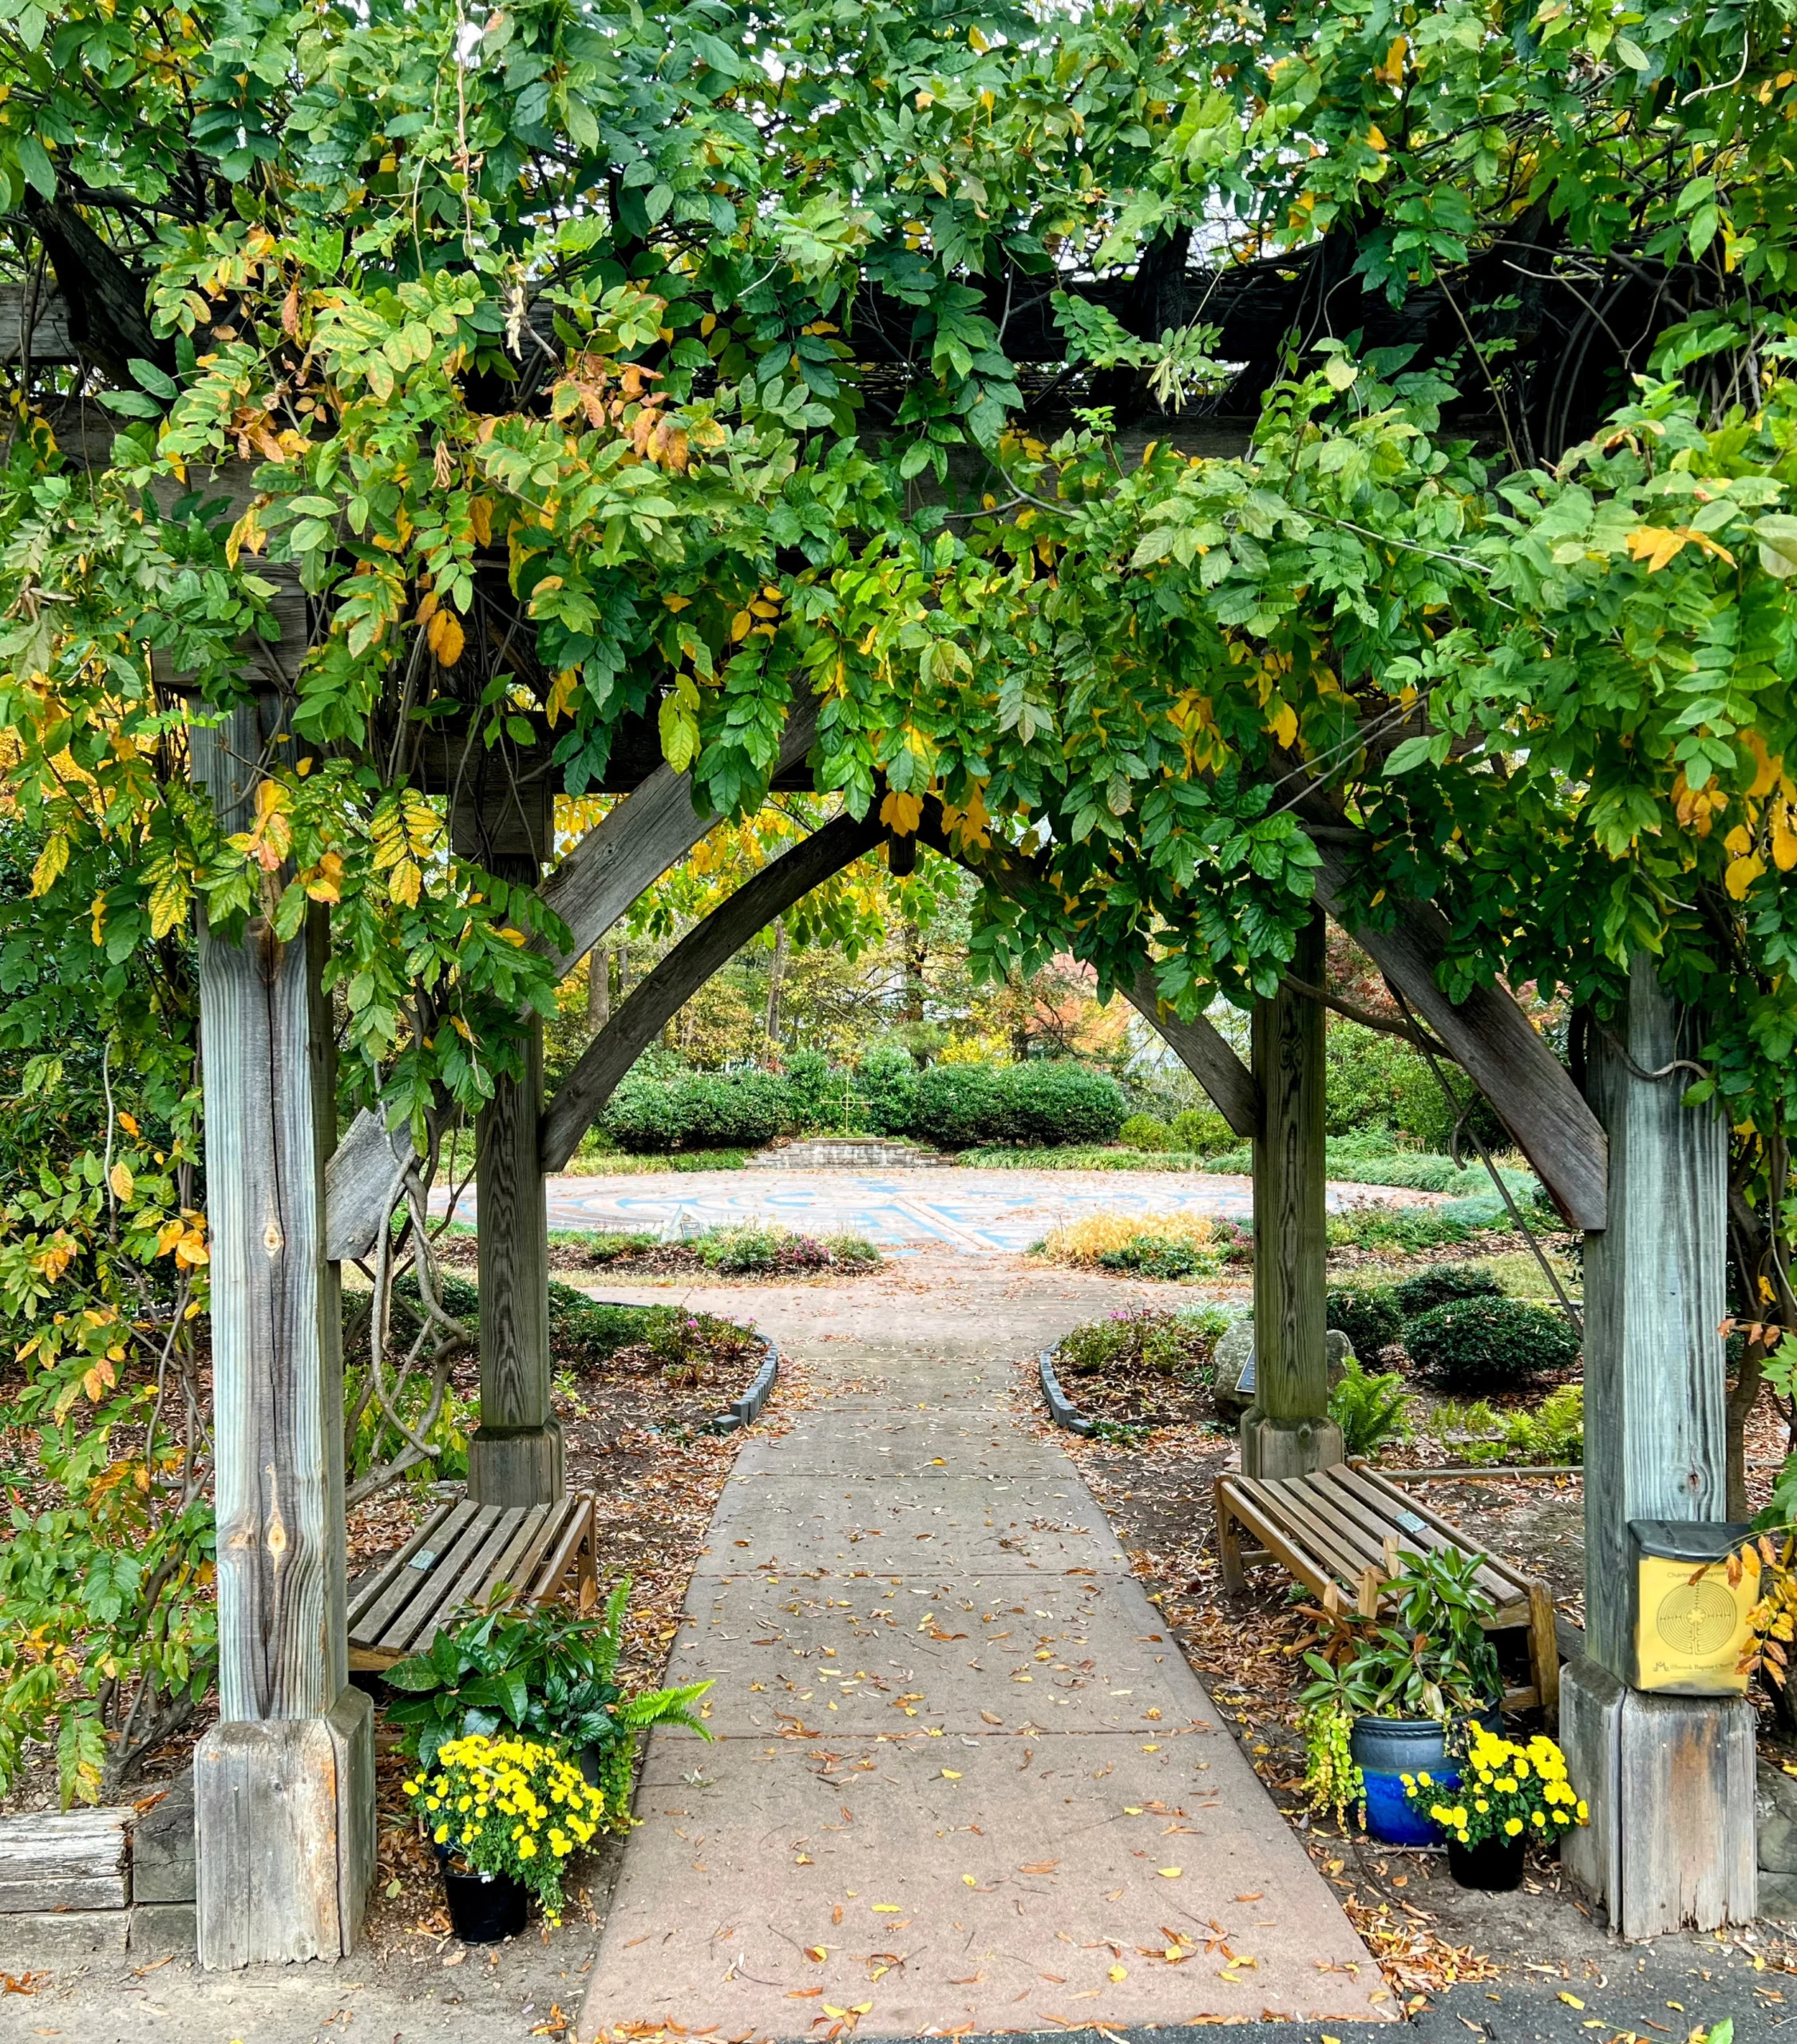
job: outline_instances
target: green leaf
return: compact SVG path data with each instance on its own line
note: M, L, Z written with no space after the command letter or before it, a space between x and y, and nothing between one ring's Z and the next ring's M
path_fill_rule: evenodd
M1434 740L1430 736L1418 736L1405 739L1395 748L1386 761L1384 770L1387 778L1402 774L1429 760Z
M50 157L40 142L34 136L27 135L20 137L16 148L18 165L28 182L46 200L54 199L58 181Z

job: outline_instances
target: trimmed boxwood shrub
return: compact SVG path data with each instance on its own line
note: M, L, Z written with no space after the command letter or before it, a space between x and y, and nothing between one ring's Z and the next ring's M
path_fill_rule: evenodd
M1043 1145L1105 1143L1115 1139L1123 1119L1126 1102L1116 1081L1069 1058L1031 1062L1001 1069L996 1075L1010 1126L991 1139Z
M1172 1147L1209 1157L1235 1148L1240 1139L1221 1114L1213 1109L1187 1109L1175 1115L1171 1126Z
M916 1060L901 1044L890 1044L871 1047L861 1058L855 1073L854 1087L863 1107L863 1118L869 1131L882 1135L900 1135L912 1128L916 1107L919 1076Z
M1003 1126L1003 1107L998 1072L986 1066L938 1064L918 1075L908 1132L944 1150L960 1150L983 1142L1011 1140L1010 1128Z
M631 1152L663 1152L679 1150L758 1147L774 1139L793 1119L792 1099L786 1081L780 1075L757 1071L725 1075L684 1073L667 1080L627 1079L618 1088L605 1112L605 1127L620 1148Z
M1348 1286L1330 1290L1326 1296L1326 1327L1345 1333L1354 1355L1366 1363L1376 1361L1385 1349L1399 1341L1403 1331L1402 1318L1390 1288Z
M1127 1147L1144 1151L1164 1151L1172 1147L1172 1136L1167 1124L1150 1115L1138 1113L1128 1116L1122 1123L1118 1138Z
M1502 1287L1489 1272L1471 1265L1442 1263L1399 1282L1391 1289L1397 1310L1407 1320L1454 1300L1502 1296Z
M1403 1338L1413 1365L1441 1388L1455 1395L1520 1387L1540 1376L1569 1368L1579 1353L1578 1341L1564 1316L1558 1310L1522 1300L1480 1297L1451 1300L1406 1321Z

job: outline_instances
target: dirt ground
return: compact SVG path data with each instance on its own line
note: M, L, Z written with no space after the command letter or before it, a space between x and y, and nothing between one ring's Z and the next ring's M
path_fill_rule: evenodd
M1336 1890L1422 2038L1461 2036L1684 2039L1698 2018L1739 2007L1738 2044L1797 2022L1794 1954L1764 1926L1726 1940L1668 1939L1642 1949L1618 1946L1550 1866L1536 1869L1520 1895L1477 1897L1452 1886L1439 1856L1375 1847L1312 1822L1294 1792L1303 1768L1293 1702L1304 1628L1270 1571L1240 1601L1222 1597L1212 1541L1211 1480L1234 1454L1230 1438L1196 1421L1156 1430L1138 1442L1070 1444L1142 1579L1245 1753ZM346 1963L208 1976L182 1959L139 1969L117 1960L51 1966L0 1983L0 2039L64 2037L88 2044L177 2037L187 2044L312 2044L356 2037L386 2044L469 2044L572 2034L623 1848L614 1840L584 1864L564 1924L484 1953L449 1938L429 1867L408 1827L396 1788L404 1768L390 1747L382 1761L381 1870L363 1947ZM956 1318L1003 1321L1014 1332L1019 1366L1007 1403L1040 1417L1034 1355L1074 1321L1140 1305L1246 1300L1246 1278L1192 1288L1048 1269L1023 1259L931 1252L853 1279L696 1285L673 1274L654 1285L656 1298L784 1328L782 1380L762 1424L774 1427L813 1399L804 1361L822 1342L878 1351L909 1340L933 1340ZM635 1578L629 1658L636 1680L659 1675L691 1567L738 1444L645 1404L647 1389L563 1381L571 1482L598 1495L605 1563ZM1540 1568L1576 1609L1581 1496L1577 1481L1506 1484L1486 1480L1432 1490L1431 1501L1490 1545ZM1629 1982L1649 1995L1641 2029L1570 2013ZM364 1551L402 1537L404 1499L358 1528ZM1534 2027L1498 2026L1498 2010L1523 2002ZM596 1275L587 1288L604 1297L615 1288Z

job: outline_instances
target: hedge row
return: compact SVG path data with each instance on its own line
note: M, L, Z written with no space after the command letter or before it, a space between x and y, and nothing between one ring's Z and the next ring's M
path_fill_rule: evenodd
M941 1064L919 1072L907 1052L895 1050L872 1052L853 1072L833 1069L817 1053L796 1055L787 1073L683 1074L667 1079L627 1078L618 1088L604 1118L606 1129L621 1149L634 1152L667 1152L697 1148L760 1147L779 1135L850 1127L912 1138L954 1151L983 1144L1105 1143L1115 1139L1124 1117L1125 1098L1114 1081L1071 1060L1042 1060L1007 1068Z

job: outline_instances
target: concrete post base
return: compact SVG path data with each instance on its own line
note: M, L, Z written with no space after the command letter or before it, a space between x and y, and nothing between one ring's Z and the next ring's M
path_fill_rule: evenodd
M194 1772L198 1941L201 1964L208 1968L346 1956L359 1934L375 1856L375 1791L372 1700L364 1691L346 1686L327 1715L302 1720L220 1722L205 1734L197 1748Z
M511 1507L558 1502L565 1494L564 1444L561 1423L552 1418L540 1428L508 1429L482 1426L469 1438L467 1493L475 1503Z
M1688 1927L1704 1931L1752 1920L1757 1912L1754 1712L1745 1699L1684 1697L1637 1692L1593 1661L1581 1658L1561 1673L1560 1737L1573 1785L1589 1805L1589 1823L1562 1838L1561 1856L1573 1880L1605 1905L1613 1931L1633 1939Z
M1292 1421L1276 1420L1254 1408L1245 1414L1241 1423L1241 1460L1244 1475L1269 1479L1294 1477L1338 1464L1345 1458L1340 1427L1324 1417Z

